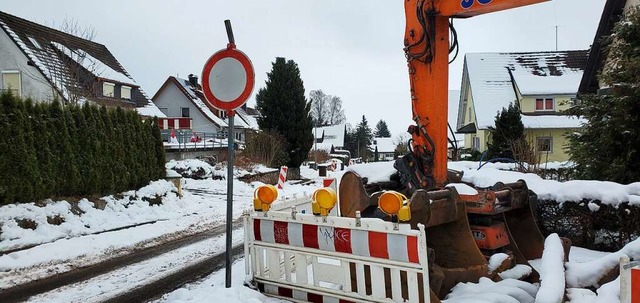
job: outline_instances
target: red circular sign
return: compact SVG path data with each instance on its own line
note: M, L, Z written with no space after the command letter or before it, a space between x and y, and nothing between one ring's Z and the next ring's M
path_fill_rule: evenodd
M207 101L207 106L222 110L234 110L242 106L248 99L253 89L255 79L253 66L249 58L242 52L234 48L227 48L219 51L212 55L205 64L202 74L202 85L204 94Z

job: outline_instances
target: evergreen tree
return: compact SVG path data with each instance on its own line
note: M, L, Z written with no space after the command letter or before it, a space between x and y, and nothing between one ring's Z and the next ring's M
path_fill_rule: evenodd
M155 162L153 167L155 168L154 172L155 172L153 180L164 178L166 175L166 170L165 166L166 160L164 152L163 142L157 117L153 117L150 122L151 132L151 142L154 148L155 154Z
M521 114L518 105L511 103L508 108L504 108L496 115L495 122L495 127L488 127L491 135L491 140L488 144L488 155L487 159L500 158L514 158L513 149L514 145L526 142L524 134L524 126L521 119Z
M607 48L609 62L602 71L600 78L604 85L612 88L610 94L581 96L579 104L570 110L571 114L584 118L587 122L583 124L580 130L569 135L569 143L568 148L571 159L576 165L577 178L607 180L622 183L628 183L640 181L640 135L638 126L640 122L640 9L632 8L623 19L614 26L612 35L603 41Z
M312 146L314 138L312 130L313 122L311 115L311 103L306 101L303 83L300 77L300 72L296 63L292 60L285 60L285 58L278 57L272 65L272 69L268 76L265 87L260 89L256 95L257 107L261 114L257 121L261 130L272 130L281 134L287 140L289 159L287 165L295 172L306 158Z
M99 108L95 107L91 107L96 111L96 115L98 124L98 139L99 147L97 151L98 152L98 156L102 158L99 164L100 176L100 192L103 194L107 194L112 193L117 190L117 185L116 180L118 177L117 173L119 167L116 167L117 162L115 140L111 119L108 110L104 105Z
M375 137L379 137L390 138L391 136L391 134L385 121L381 119L376 125L375 129L374 134Z
M351 155L352 159L357 157L357 147L358 147L356 134L355 130L352 129L350 125L347 125L344 135L344 149L349 151Z
M78 178L69 177L69 175L77 175L77 169L73 160L73 148L69 131L64 115L64 110L61 105L60 101L56 99L52 103L50 113L51 129L54 130L55 140L50 141L53 143L52 149L55 154L55 162L54 164L56 175L57 184L56 189L58 190L57 195L69 196L73 194L77 186Z
M363 114L361 122L357 125L356 130L356 142L357 146L356 155L366 160L370 159L372 154L371 148L373 137L372 131L368 124L366 117Z
M51 148L52 140L53 140L51 131L49 128L49 117L48 112L50 108L46 103L38 103L33 105L31 114L33 118L32 123L34 149L40 177L40 188L36 191L39 193L38 198L47 198L56 186L56 181L54 173L55 169L52 162L53 154Z

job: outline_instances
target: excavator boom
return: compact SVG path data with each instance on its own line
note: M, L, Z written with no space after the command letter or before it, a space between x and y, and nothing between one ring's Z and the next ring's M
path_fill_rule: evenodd
M404 44L405 55L408 61L413 119L416 124L408 128L412 138L412 154L402 163L412 170L421 167L414 175L413 185L425 189L440 188L447 182L447 135L448 97L448 75L449 53L458 41L450 42L450 31L455 33L449 17L468 17L548 1L546 0L405 0L406 26Z

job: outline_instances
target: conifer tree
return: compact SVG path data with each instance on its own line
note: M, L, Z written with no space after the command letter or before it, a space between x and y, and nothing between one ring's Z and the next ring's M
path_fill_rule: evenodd
M374 133L374 136L377 137L390 138L391 136L391 134L385 121L381 119L376 125Z
M487 159L500 158L514 158L513 149L514 144L521 144L525 142L524 127L521 118L520 110L517 104L511 103L508 108L504 108L495 116L495 127L488 127L491 134L491 140L488 144L488 155Z
M622 183L628 183L640 181L640 116L640 50L640 9L632 8L614 27L612 35L605 38L603 42L608 53L608 62L600 75L600 79L606 87L610 87L612 91L608 94L581 96L579 104L570 110L571 114L587 119L580 130L569 135L569 151L571 160L576 164L577 178L607 180Z
M50 118L52 123L52 129L55 130L55 140L52 141L54 145L53 149L56 154L57 159L55 168L57 183L58 195L68 196L73 194L77 186L78 178L70 177L78 175L73 158L74 151L72 145L69 129L65 118L64 111L59 100L54 100L51 106Z
M98 169L100 170L100 186L102 194L107 194L115 192L117 189L116 179L118 178L117 173L118 172L116 152L116 148L114 143L115 137L109 112L105 106L101 106L97 111L98 118L98 133L101 134L98 138L99 146L98 154L102 159Z
M165 157L163 143L158 122L158 119L155 117L150 119L151 135L152 145L155 151L155 166L154 164L155 171L154 180L164 178L166 175L165 161Z
M28 174L22 175L29 180L26 180L32 184L32 193L24 193L28 195L27 200L43 198L47 196L46 188L43 187L42 178L40 174L37 156L37 144L35 140L34 123L36 119L33 101L31 99L27 99L19 104L22 110L24 119L24 134L27 152L24 156L30 171Z
M27 143L24 138L27 131L26 123L23 110L19 103L18 98L9 93L3 93L0 99L2 110L2 124L0 128L4 132L0 135L6 136L3 140L2 148L3 154L0 160L1 179L0 188L0 197L4 198L0 202L4 204L18 201L23 202L31 202L31 195L35 187L29 181L35 174L35 159L30 159Z
M312 146L314 138L312 133L313 121L310 113L312 104L306 100L304 87L297 64L292 60L278 57L272 65L272 70L269 72L265 87L260 89L256 95L257 107L261 114L257 121L261 130L273 130L283 135L288 144L289 160L287 164L290 168L290 172L295 175L302 163L306 158Z
M368 124L366 117L363 114L361 122L357 125L355 133L356 133L356 137L357 151L356 155L368 161L371 158L372 154L371 148L373 137L372 131Z

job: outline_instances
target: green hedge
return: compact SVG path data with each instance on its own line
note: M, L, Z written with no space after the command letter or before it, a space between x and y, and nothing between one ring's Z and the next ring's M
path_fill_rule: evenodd
M58 101L47 103L35 103L28 99L23 100L8 93L0 95L0 205L17 202L30 202L46 198L111 194L140 187L165 176L165 160L161 137L156 118L144 120L134 111L117 108L100 107L86 103L82 106L63 105Z

